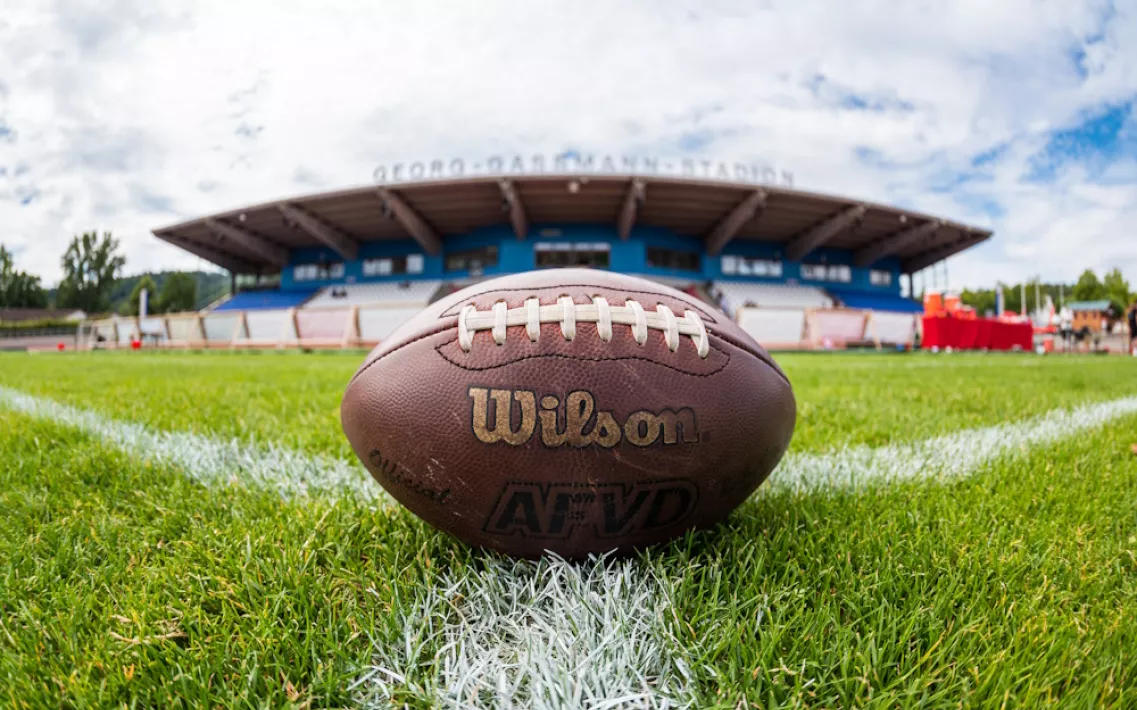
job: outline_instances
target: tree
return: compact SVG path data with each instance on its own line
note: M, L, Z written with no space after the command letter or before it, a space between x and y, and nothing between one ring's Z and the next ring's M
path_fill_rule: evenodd
M1133 301L1134 295L1130 290L1129 284L1118 268L1114 268L1103 278L1104 297L1110 300L1115 314L1120 315L1126 313L1129 306Z
M21 271L17 271L14 267L13 255L0 243L0 307L13 308L47 308L47 295L40 283L40 278Z
M148 292L148 314L160 313L161 309L156 307L159 301L157 285L149 274L145 274L135 284L130 295L123 305L121 314L135 316L140 314L140 304L141 294L144 289Z
M973 307L978 314L982 316L988 313L994 313L996 306L996 297L994 289L979 289L977 290L965 289L960 294L962 303Z
M162 312L169 313L189 311L194 309L197 297L197 280L189 273L175 272L168 275L163 283L160 296L157 300Z
M64 276L59 286L57 298L59 307L80 309L90 313L106 311L110 307L109 294L125 263L125 258L118 253L119 243L109 232L105 232L100 239L96 232L92 231L73 238L62 259Z
M1086 269L1079 278L1078 282L1074 286L1072 295L1073 300L1084 301L1102 300L1106 299L1106 289L1097 276L1091 269Z

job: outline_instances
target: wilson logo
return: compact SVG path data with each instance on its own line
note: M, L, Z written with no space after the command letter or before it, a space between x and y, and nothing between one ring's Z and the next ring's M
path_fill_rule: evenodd
M681 524L691 513L697 501L697 487L687 480L666 480L627 485L613 484L596 486L563 484L508 483L483 529L488 533L531 537L564 538L577 526L593 527L597 538L622 537Z
M373 449L368 456L368 460L371 464L370 469L377 478L389 488L393 486L420 497L425 498L440 504L445 504L451 493L449 488L440 490L424 483L418 478L401 469L399 465L383 456L378 449Z
M548 395L538 399L533 391L469 387L468 393L472 403L471 427L476 438L483 443L492 444L501 442L514 446L522 446L536 436L544 446L552 448L567 446L582 448L594 445L611 449L624 440L638 447L650 446L660 440L665 444L694 443L699 441L695 412L691 408L667 409L657 413L645 410L634 412L620 423L610 411L596 411L594 395L584 390L570 391L563 402L556 396Z

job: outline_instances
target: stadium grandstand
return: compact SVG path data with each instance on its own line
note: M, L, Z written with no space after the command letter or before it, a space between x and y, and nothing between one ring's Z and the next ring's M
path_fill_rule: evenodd
M117 319L95 323L87 332L89 343L119 344L137 338L171 346L352 347L374 345L420 308L456 289L484 278L535 269L582 266L640 275L691 293L725 310L762 343L781 348L829 348L863 343L909 346L916 336L921 305L901 295L912 292L912 275L991 237L990 231L902 209L778 186L653 175L522 174L410 181L293 198L215 214L154 230L154 236L230 271L234 294L202 312L137 320Z

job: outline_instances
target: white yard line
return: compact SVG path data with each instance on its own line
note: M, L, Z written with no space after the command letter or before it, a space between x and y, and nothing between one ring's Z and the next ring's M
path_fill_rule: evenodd
M1056 409L1040 417L982 428L962 430L930 439L875 448L864 446L848 447L835 453L790 455L785 458L766 485L759 489L761 494L787 488L799 490L853 489L890 482L917 479L946 479L970 475L991 461L1010 455L1029 453L1031 449L1060 441L1080 432L1100 426L1122 416L1137 413L1137 397L1127 397L1070 409Z
M570 564L553 558L534 562L486 558L477 572L447 579L426 591L404 620L405 637L401 646L376 648L375 666L357 684L366 707L387 708L396 691L410 691L433 706L452 708L652 708L689 707L693 701L690 673L684 662L683 646L670 632L669 580L655 577L651 569L634 560L596 559L587 563Z
M442 584L420 591L417 603L404 615L404 642L396 647L376 649L375 664L356 685L363 704L386 708L393 693L410 691L433 705L452 708L664 708L693 706L697 700L683 645L669 630L676 624L668 595L670 584L659 569L634 560L600 560L580 565L549 558L538 562L509 562L486 556L475 573L444 579ZM852 490L906 480L947 480L971 475L990 462L1063 440L1137 411L1137 397L1128 397L1067 410L1055 410L1038 418L957 432L928 440L875 448L852 447L834 453L788 455L760 495L786 490L816 492ZM257 447L195 434L161 432L0 387L0 407L79 429L141 457L174 463L201 483L257 485L291 496L314 492L377 499L382 495L359 466L340 460L309 457L275 447Z
M275 491L286 497L304 496L319 492L336 496L351 495L382 502L390 500L360 465L338 459L310 456L277 446L253 446L234 439L224 439L186 432L166 432L151 429L142 424L109 418L95 411L68 406L50 399L38 397L0 386L0 407L77 429L143 459L177 465L190 477L206 485L235 484Z
M375 668L361 680L370 706L386 708L393 693L406 688L446 708L655 708L695 706L696 696L685 661L684 645L670 633L673 622L667 581L659 578L660 571L635 560L574 565L555 559L534 563L489 563L483 571L429 590L403 622L407 635L401 648L377 649ZM1066 410L1056 410L1038 418L985 428L966 430L924 441L878 448L852 447L836 453L787 455L761 494L787 489L819 492L861 488L901 480L961 478L1004 456L1020 454L1137 412L1137 396ZM412 673L424 663L434 664L426 681Z

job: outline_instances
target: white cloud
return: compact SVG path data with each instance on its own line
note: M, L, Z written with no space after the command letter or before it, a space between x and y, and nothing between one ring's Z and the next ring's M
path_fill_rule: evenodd
M1137 259L1129 226L1136 219L1134 157L1116 156L1103 174L1072 161L1055 165L1053 180L1031 182L1024 177L1053 130L1076 124L1087 111L1137 95L1137 17L1099 2L1013 0L899 4L878 0L767 2L506 3L493 0L434 2L257 2L145 0L8 0L0 27L0 123L14 134L0 140L0 240L16 250L20 266L57 281L59 256L71 234L88 228L111 229L125 241L131 271L202 263L150 237L152 227L250 202L366 183L376 163L398 160L514 152L554 152L570 147L599 152L678 155L684 137L708 141L698 155L734 159L767 159L792 167L801 187L895 203L996 228L996 240L952 261L954 285L1033 275L1073 280L1082 267L1120 265L1137 281ZM994 148L1002 148L979 169L971 161Z

